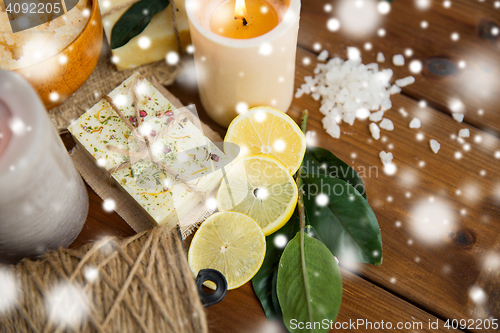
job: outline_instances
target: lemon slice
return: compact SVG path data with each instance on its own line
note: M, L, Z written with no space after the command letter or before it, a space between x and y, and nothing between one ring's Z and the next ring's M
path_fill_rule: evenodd
M243 214L235 212L223 212L214 214L204 222L194 236L188 252L188 260L191 271L196 276L201 269L211 268L220 271L225 277L228 283L228 290L238 288L250 280L259 270L264 260L266 249L265 237L261 228L253 219ZM211 289L215 289L215 284L207 280L204 284Z
M240 156L244 157L259 154L263 154L270 155L284 164L287 168L290 174L294 174L299 168L302 162L306 148L306 140L304 134L296 123L286 114L276 109L270 107L262 106L253 108L235 118L230 124L224 141L234 143L240 146L241 151Z
M271 234L281 228L290 218L297 203L298 193L296 183L283 164L271 157L263 155L257 155L242 159L235 164L224 177L217 194L217 206L220 211L233 211L245 214L256 220L262 228L266 236Z

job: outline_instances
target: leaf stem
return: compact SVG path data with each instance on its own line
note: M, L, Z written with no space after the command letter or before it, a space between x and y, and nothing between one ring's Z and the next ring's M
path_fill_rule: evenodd
M298 190L298 204L299 218L301 231L306 227L305 214L303 194L304 194L303 188L303 184L302 180L301 175L302 168L299 168L299 170L296 175L296 182ZM308 110L306 109L302 112L301 121L301 129L305 134L306 130L307 123L308 117Z
M306 129L308 117L308 111L309 110L305 109L302 114L301 119L301 129L305 135L306 132Z
M305 215L304 200L303 196L304 192L302 188L303 183L301 176L301 168L300 168L296 175L296 182L298 189L298 206L300 226L300 238L301 260L302 272L305 288L305 293L308 315L310 322L313 322L312 314L311 299L310 292L308 287L306 266L305 253L305 239L304 241L305 234L306 220ZM307 109L303 111L301 119L301 129L305 134L307 123L308 115L308 111Z

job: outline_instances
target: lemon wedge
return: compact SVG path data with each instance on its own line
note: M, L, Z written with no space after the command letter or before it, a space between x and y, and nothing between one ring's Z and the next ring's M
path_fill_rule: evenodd
M281 228L291 218L297 202L298 190L295 181L283 164L271 157L263 155L257 155L242 159L235 164L224 177L217 194L217 206L220 211L233 211L245 214L254 219L262 228L265 235L269 235Z
M255 220L243 214L235 212L220 212L212 215L204 222L194 236L188 252L188 262L191 270L196 277L201 269L211 268L220 271L225 277L228 283L228 290L238 288L250 280L259 270L264 260L266 249L265 237L262 230ZM215 284L207 280L204 284L211 289L215 289Z
M299 168L302 162L306 148L306 140L304 134L296 123L286 114L276 109L265 106L261 106L250 109L246 112L236 117L229 126L225 137L224 142L230 142L238 145L241 148L240 157L244 157L259 154L265 154L275 158L285 165L289 173L293 175Z

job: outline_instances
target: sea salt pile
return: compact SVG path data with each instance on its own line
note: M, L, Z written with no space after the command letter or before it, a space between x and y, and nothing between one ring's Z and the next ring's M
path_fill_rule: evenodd
M392 108L390 95L400 92L402 87L415 82L414 78L410 76L396 81L396 85L391 85L390 80L393 74L391 69L379 70L377 63L363 64L359 54L359 50L353 47L347 47L349 59L345 61L337 57L331 59L326 63L319 63L314 71L315 76L305 76L305 82L297 91L294 97L299 98L304 94L310 94L314 100L321 100L320 112L324 115L323 125L327 133L335 138L339 138L341 131L339 125L342 121L352 126L356 118L363 119L369 118L373 122L368 126L374 139L380 138L380 129L393 130L394 126L392 122L384 117L384 112ZM326 61L327 52L322 52L318 58ZM378 127L375 122L382 121Z

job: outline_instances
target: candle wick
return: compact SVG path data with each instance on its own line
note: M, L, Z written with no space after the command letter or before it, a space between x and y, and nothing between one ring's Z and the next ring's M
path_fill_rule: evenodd
M243 26L247 26L248 24L247 20L243 17L240 17L236 16L233 18L238 19L242 19Z

